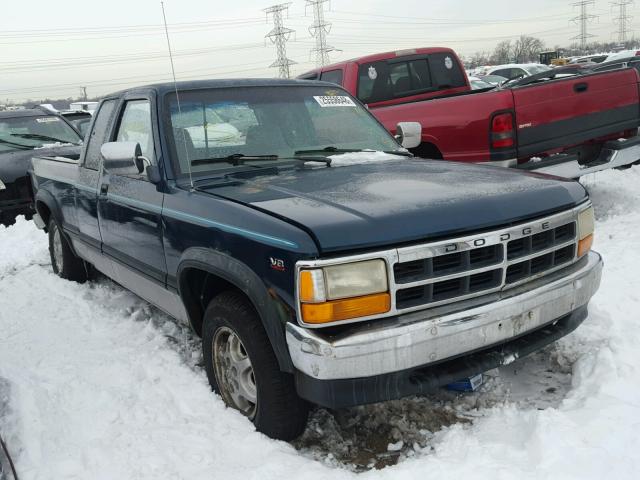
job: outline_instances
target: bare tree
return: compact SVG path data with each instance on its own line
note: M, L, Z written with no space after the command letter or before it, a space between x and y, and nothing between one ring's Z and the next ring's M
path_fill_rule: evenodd
M477 52L472 55L468 60L468 64L470 68L474 68L490 64L491 62L489 53L482 51L484 52Z
M521 35L514 43L512 50L512 58L515 63L524 63L538 61L539 53L544 50L544 44L542 40L531 36Z
M496 64L505 64L511 62L511 54L512 48L510 40L506 40L497 44L491 57L491 63Z

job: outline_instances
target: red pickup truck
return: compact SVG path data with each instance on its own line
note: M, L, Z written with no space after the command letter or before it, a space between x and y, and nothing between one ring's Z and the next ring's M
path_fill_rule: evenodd
M308 72L298 77L302 79L317 79L339 84L361 100L390 132L395 134L398 122L419 122L422 126L422 143L413 152L423 157L466 162L481 162L534 170L574 178L599 170L630 165L640 160L640 139L637 135L640 119L639 74L632 68L607 72L596 72L556 69L534 76L511 81L500 87L472 91L462 63L453 50L446 48L424 48L378 54L338 63Z

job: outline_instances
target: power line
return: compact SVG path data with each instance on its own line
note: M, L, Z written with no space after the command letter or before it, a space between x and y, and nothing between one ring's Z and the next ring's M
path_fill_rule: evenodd
M274 27L266 36L276 45L277 53L277 60L269 66L272 68L278 67L280 78L290 78L290 66L296 63L287 58L286 49L286 44L294 30L284 27L283 14L288 11L291 2L272 6L264 10L267 15L272 14Z
M405 24L408 19L414 24L431 25L441 25L445 26L454 25L483 25L487 24L492 25L504 23L530 23L536 20L565 19L570 13L548 15L542 16L521 18L505 19L489 19L467 20L461 20L458 18L430 18L411 16L396 16L384 14L375 14L359 12L353 12L332 10L333 15L348 15L358 17L365 17L385 19L385 24L390 23L394 23ZM403 20L400 22L389 22L388 19ZM334 22L340 21L335 18Z
M326 35L330 32L332 23L326 21L324 17L324 5L330 0L306 0L306 7L312 7L313 11L314 21L313 25L309 28L309 32L316 40L316 44L315 48L311 50L311 55L315 55L316 63L316 67L321 67L330 63L329 57L329 53L335 50L334 47L328 46L326 40Z
M618 35L618 43L626 43L629 33L631 33L630 28L630 24L632 16L628 14L627 7L631 6L634 2L634 0L619 0L611 2L612 8L617 8L619 12L617 18L614 18L614 22L618 24L618 31L613 33L615 33Z
M587 32L587 27L590 22L598 16L588 13L588 6L595 6L595 0L582 0L571 4L574 8L579 6L580 10L580 14L572 19L571 21L580 26L580 33L571 39L574 40L579 40L581 49L586 49L587 39L595 36Z

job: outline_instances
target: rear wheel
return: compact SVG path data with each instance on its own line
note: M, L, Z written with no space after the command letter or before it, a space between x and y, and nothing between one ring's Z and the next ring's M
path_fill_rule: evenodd
M292 375L280 371L278 363L268 338L252 305L241 292L229 291L216 296L210 303L204 315L203 332L203 349L206 373L213 390L217 392L228 406L239 411L253 422L257 430L273 438L283 440L293 440L305 430L309 405L297 395Z
M87 270L85 266L85 262L74 254L70 247L68 242L55 219L51 218L48 228L49 236L49 248L53 271L62 278L82 283L87 280Z

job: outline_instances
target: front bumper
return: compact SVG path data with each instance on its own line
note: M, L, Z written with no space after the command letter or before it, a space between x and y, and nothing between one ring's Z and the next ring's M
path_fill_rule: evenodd
M447 306L415 312L351 328L344 333L332 336L291 324L287 325L286 337L292 361L296 369L296 385L300 395L315 403L329 407L337 407L382 401L422 392L472 374L487 370L543 347L572 331L586 316L586 305L598 288L601 276L602 260L598 253L592 252L568 268L516 288Z

